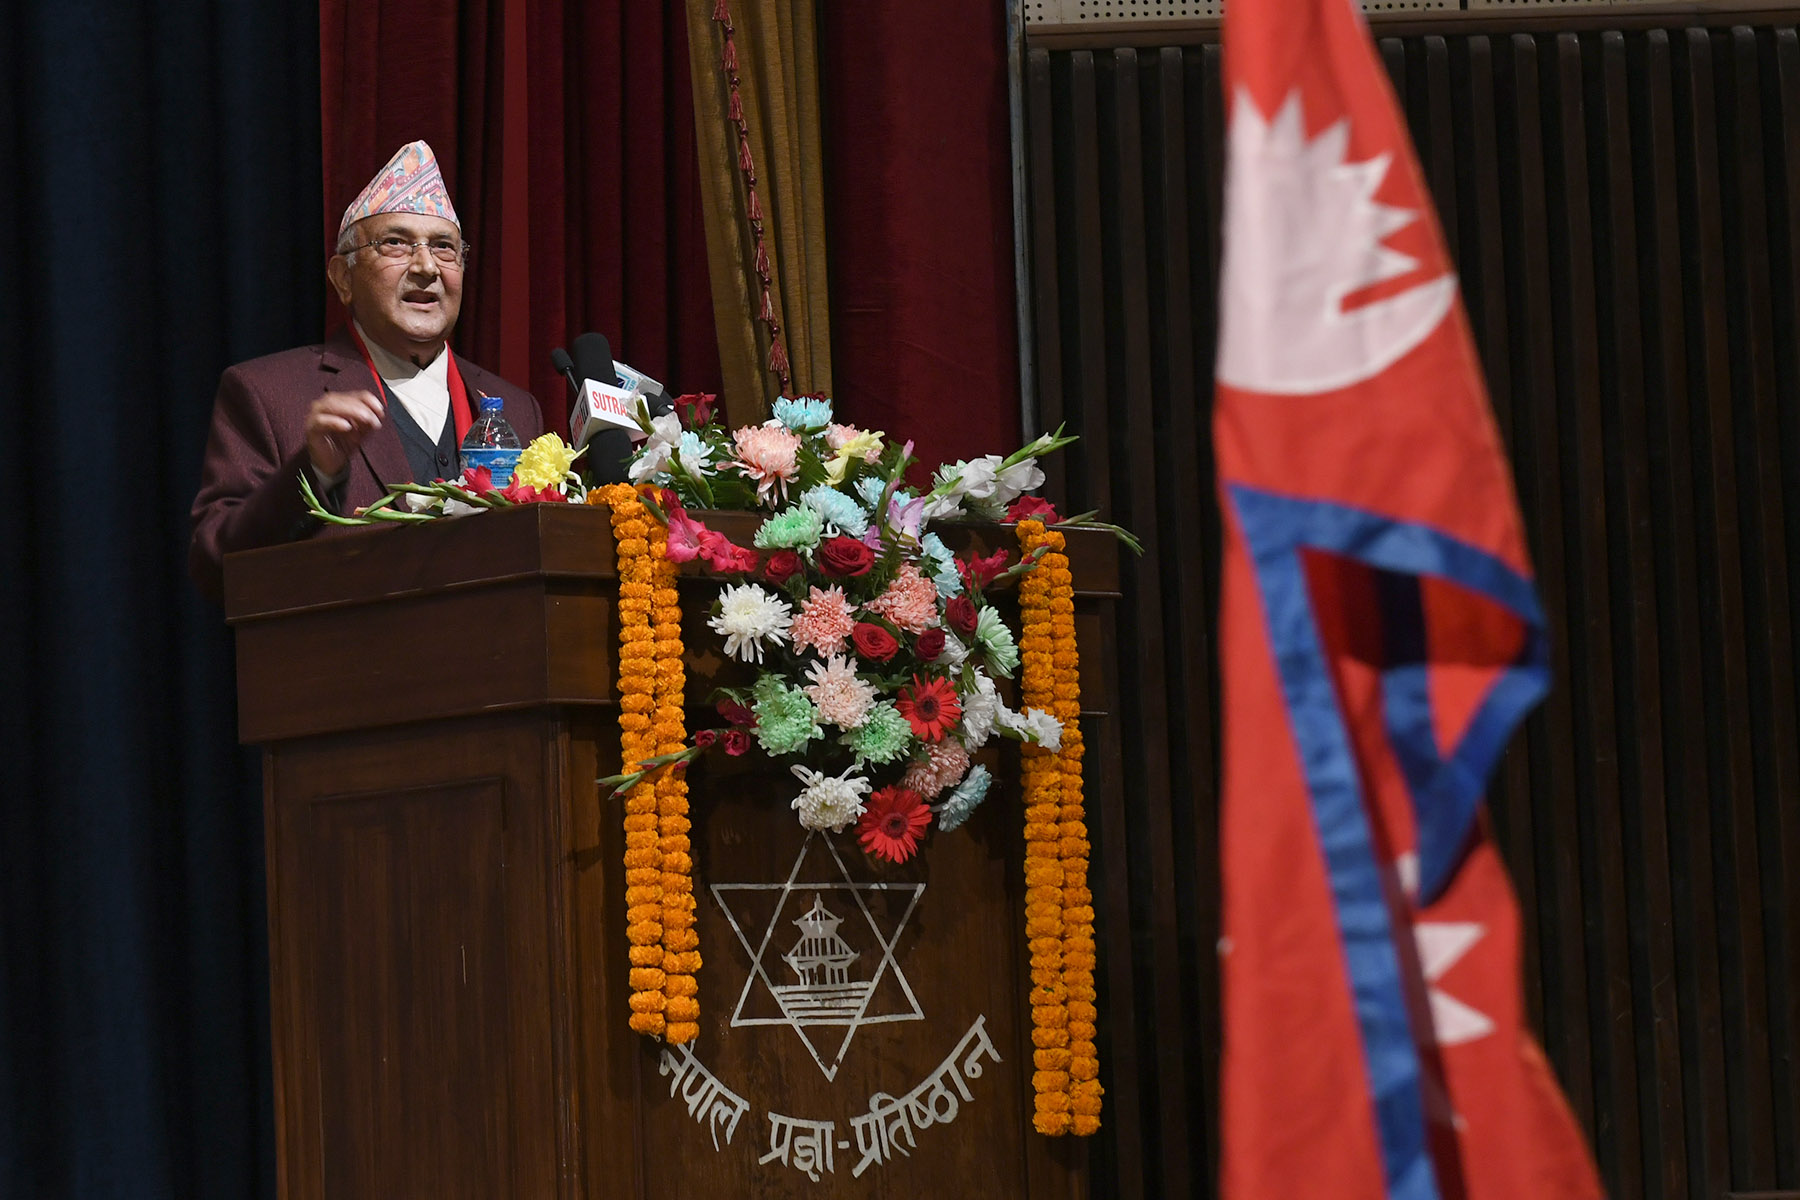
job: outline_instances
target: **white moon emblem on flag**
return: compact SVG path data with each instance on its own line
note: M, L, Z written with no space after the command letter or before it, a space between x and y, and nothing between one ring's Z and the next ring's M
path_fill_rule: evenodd
M1417 270L1418 260L1381 244L1384 238L1416 220L1419 213L1382 204L1373 199L1387 173L1392 155L1347 163L1349 123L1341 119L1308 141L1298 92L1291 92L1272 121L1265 120L1247 91L1240 90L1234 98L1229 134L1219 348L1216 371L1219 381L1249 391L1288 395L1312 394L1346 387L1377 375L1424 340L1442 322L1455 299L1456 279L1448 273L1387 297L1346 310L1346 296Z

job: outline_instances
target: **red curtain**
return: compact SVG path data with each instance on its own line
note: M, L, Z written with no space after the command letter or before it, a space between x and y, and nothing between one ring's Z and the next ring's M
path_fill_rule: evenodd
M534 391L554 429L567 417L567 386L548 363L549 350L592 328L609 336L617 356L681 391L718 391L720 372L707 274L684 15L678 7L616 0L320 0L320 22L326 254L344 208L396 148L423 137L437 153L467 238L475 247L455 343L458 352Z
M1020 437L1011 181L1004 5L963 0L862 0L820 6L826 192L831 280L834 386L848 418L915 439L924 464L1013 450Z

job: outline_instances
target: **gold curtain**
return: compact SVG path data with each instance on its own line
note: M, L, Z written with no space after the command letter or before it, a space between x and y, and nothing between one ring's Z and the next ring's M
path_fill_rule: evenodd
M788 395L831 391L827 269L814 0L687 0L690 58L709 269L728 418L734 426L765 419L780 393L785 359Z

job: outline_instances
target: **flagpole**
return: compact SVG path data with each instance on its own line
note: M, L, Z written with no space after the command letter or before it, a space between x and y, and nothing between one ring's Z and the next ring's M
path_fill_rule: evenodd
M1026 183L1024 95L1023 90L1024 26L1022 0L1006 0L1007 63L1014 235L1015 308L1018 342L1021 428L1024 439L1034 438L1039 431L1035 406L1035 348L1030 308L1031 282L1028 256L1029 230Z

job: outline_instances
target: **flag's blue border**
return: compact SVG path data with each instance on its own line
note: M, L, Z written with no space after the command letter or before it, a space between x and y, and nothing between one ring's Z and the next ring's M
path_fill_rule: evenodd
M1412 639L1416 653L1401 652L1384 669L1385 725L1408 784L1417 818L1421 900L1427 904L1445 888L1463 851L1491 770L1513 729L1548 690L1549 674L1545 621L1531 581L1492 555L1431 528L1330 502L1300 499L1234 484L1224 488L1247 544L1329 879L1374 1101L1390 1200L1437 1200L1439 1192L1427 1148L1420 1065L1409 1022L1399 959L1350 736L1343 718L1307 587L1302 552L1311 548L1349 558L1400 578L1382 579L1382 617L1394 633ZM1483 596L1521 618L1527 634L1520 655L1497 678L1448 756L1439 752L1431 718L1417 582L1419 575L1448 580Z

